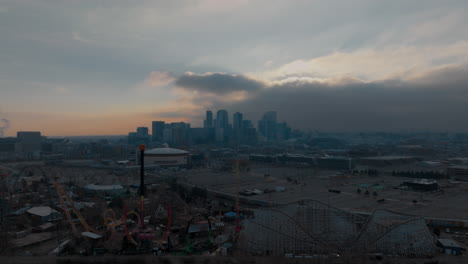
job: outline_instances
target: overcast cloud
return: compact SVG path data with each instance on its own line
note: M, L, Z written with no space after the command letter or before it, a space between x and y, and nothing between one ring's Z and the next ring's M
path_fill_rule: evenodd
M190 72L184 74L177 79L176 85L181 87L187 89L204 93L212 93L221 95L230 93L240 91L254 92L260 89L264 86L261 82L247 77L242 75L218 73L195 74Z
M288 120L295 128L308 129L312 128L327 131L358 131L363 128L367 131L455 131L466 130L466 124L460 121L464 119L468 109L468 67L449 67L431 71L410 80L390 79L382 81L375 81L367 82L356 79L346 79L319 81L308 78L294 79L268 86L259 90L252 91L247 99L230 103L209 99L213 109L226 108L232 112L242 109L247 117L258 119L262 113L273 109L278 111L280 120ZM203 94L199 94L197 99L204 98Z
M280 118L290 121L295 127L325 130L407 130L468 131L468 124L462 121L466 112L468 49L468 2L463 0L391 1L360 0L352 1L303 1L240 0L236 1L198 0L166 1L142 0L90 1L4 0L0 2L0 118L10 119L10 127L6 135L14 135L17 130L41 130L47 135L100 134L124 134L138 126L149 126L152 120L187 121L197 125L202 123L201 116L206 108L245 112L245 117L256 120L265 110L277 110ZM80 129L73 128L78 121Z

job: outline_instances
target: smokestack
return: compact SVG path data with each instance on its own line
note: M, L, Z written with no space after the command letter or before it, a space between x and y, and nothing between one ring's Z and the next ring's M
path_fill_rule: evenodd
M0 137L3 137L5 132L9 127L9 120L7 119L2 118L1 120L0 118Z

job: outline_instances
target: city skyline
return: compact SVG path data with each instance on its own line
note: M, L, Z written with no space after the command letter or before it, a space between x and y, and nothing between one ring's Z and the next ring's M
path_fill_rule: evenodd
M219 1L207 0L171 2L163 1L114 1L110 4L83 1L54 3L45 0L27 1L5 0L0 3L0 90L0 119L10 120L4 136L14 136L17 131L40 131L50 136L124 134L136 127L158 120L189 123L202 127L205 109L225 109L231 113L238 111L256 121L269 109L276 109L293 128L325 131L459 131L468 132L468 124L463 121L468 110L468 18L464 13L468 5L466 1L425 1L423 5L417 2L364 0L348 2L340 1Z
M249 263L410 263L418 264L468 263L468 193L468 36L468 0L287 0L104 0L0 0L0 235L0 258L9 263L36 262Z

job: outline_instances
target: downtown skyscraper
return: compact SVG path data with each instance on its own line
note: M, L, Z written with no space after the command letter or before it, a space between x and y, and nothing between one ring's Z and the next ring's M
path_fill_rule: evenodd
M234 140L239 143L240 141L241 143L243 132L243 114L239 112L236 112L233 116L233 132Z
M215 126L215 138L217 142L225 142L229 135L229 123L228 112L225 110L218 110L217 112Z
M213 126L213 114L211 110L207 110L206 113L206 119L204 121L204 128L212 128Z

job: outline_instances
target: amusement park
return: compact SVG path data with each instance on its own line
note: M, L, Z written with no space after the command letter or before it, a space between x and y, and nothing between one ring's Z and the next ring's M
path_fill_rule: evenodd
M234 241L240 230L238 212L231 204L226 202L206 203L205 199L194 196L177 186L177 180L174 175L156 175L145 170L145 145L139 145L140 168L119 172L117 177L113 172L108 173L112 181L95 175L106 174L101 171L72 169L34 164L23 166L19 171L2 167L3 175L2 215L2 254L29 255L123 255L148 254L160 256L165 255L176 255L180 256L208 254L227 255L232 249ZM93 183L83 184L88 181Z
M395 191L380 184L352 183L352 179L363 181L367 177L356 175L329 175L325 181L322 175L330 172L311 167L276 165L263 161L234 157L214 157L205 161L203 166L187 165L188 152L174 149L146 149L146 145L138 145L137 164L119 166L90 166L81 161L53 164L38 161L11 163L1 167L2 178L1 191L1 254L5 256L26 257L34 256L41 257L136 257L224 257L249 258L312 259L318 263L351 263L345 261L373 262L384 258L393 263L407 259L424 261L439 256L444 252L449 255L463 255L464 247L450 238L455 234L460 234L468 222L434 217L425 217L383 207L386 203L368 190L377 190L387 196ZM369 211L345 208L344 202L352 202L346 196L353 197L354 208L358 208L359 201L369 204L376 201L381 207ZM346 186L358 186L357 194L351 194ZM160 166L169 162L176 166ZM455 235L461 242L464 236ZM442 232L449 236L439 237Z

